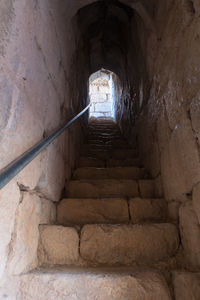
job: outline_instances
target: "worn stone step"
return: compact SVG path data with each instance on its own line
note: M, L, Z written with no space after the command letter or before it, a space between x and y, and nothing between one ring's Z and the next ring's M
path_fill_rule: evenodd
M79 259L79 237L78 233L76 229L72 227L66 227L55 225L39 225L40 236L38 248L38 255L39 263L46 265L50 264L67 265L73 265L78 263Z
M139 196L138 183L134 180L124 180L108 179L105 179L101 180L79 180L70 181L67 186L67 196L71 198L90 198L111 197L135 197Z
M126 199L122 198L113 198L115 199L110 198L108 199L102 198L100 199L64 199L58 204L57 211L57 220L59 224L66 225L81 224L79 225L86 224L108 224L129 223L129 217L128 204Z
M99 145L104 144L109 143L109 144L119 140L125 142L127 142L119 136L112 136L114 137L108 136L110 137L104 136L94 136L92 137L88 137L87 144L92 144L90 143L95 144L93 143L97 144L101 144Z
M165 223L163 224L126 225L85 225L81 231L80 252L81 257L85 260L95 264L106 265L113 265L117 264L124 265L128 265L133 263L144 264L151 264L155 262L166 260L175 254L179 246L179 236L176 227L172 224Z
M129 158L129 159L138 158L138 151L135 149L115 149L112 153L112 158L118 160L122 160Z
M137 158L128 158L124 157L124 159L109 159L107 162L107 167L129 167L131 166L136 167L140 167L141 165L141 163L139 159Z
M171 300L170 292L163 275L158 272L150 270L138 270L119 268L92 268L88 269L84 268L77 268L55 267L57 268L47 269L44 268L21 275L18 296L20 300L30 300L28 299L46 300L118 300Z
M89 150L83 149L85 150L81 150L81 156L86 157L96 158L96 159L105 161L109 159L110 157L110 149L98 150L99 151L90 149Z
M110 158L118 160L123 160L128 158L131 159L138 159L137 151L132 149L113 149L108 147L104 147L102 151L102 149L92 149L89 147L85 147L81 149L81 156L86 156L98 158L98 159L109 160Z
M103 160L98 159L94 157L91 157L81 156L79 160L78 165L80 168L89 167L104 168L105 166L105 161Z
M88 131L88 135L97 135L95 136L102 135L108 135L112 136L119 135L121 136L121 133L119 129L117 128L107 127L103 127L105 128L93 128L95 129L90 128Z
M103 130L103 129L107 130L105 129L110 129L115 130L113 129L120 131L120 130L117 124L115 123L116 124L112 123L100 123L102 124L98 124L92 125L94 124L89 124L89 127L88 128L92 130L96 130L99 129Z
M153 222L160 221L165 221L167 217L167 204L165 200L163 199L147 199L137 198L133 198L129 200L129 205L131 220L131 222L135 224L144 222L149 221L155 221Z
M88 140L92 139L105 140L109 141L107 140L112 140L117 138L119 139L123 139L122 135L118 132L113 133L103 132L90 132L87 134L87 138Z
M128 144L127 143L117 142L102 144L96 143L98 144L90 142L92 143L83 145L82 150L85 151L87 150L88 151L91 149L96 150L113 149L113 150L116 149L121 149L121 150L130 148Z
M79 168L75 170L73 175L73 179L135 179L135 180L144 178L146 176L146 172L143 168L131 167L126 167L106 168L98 168L90 167L88 168Z
M154 180L146 179L141 179L143 180L139 180L139 192L141 197L144 198L152 198L156 197L155 185L155 181Z

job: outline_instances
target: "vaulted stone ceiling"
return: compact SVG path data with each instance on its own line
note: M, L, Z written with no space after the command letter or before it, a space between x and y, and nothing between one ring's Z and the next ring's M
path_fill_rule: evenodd
M94 72L102 67L109 69L119 74L120 74L126 63L126 56L128 51L130 36L130 20L133 15L133 10L117 1L98 1L83 8L78 11L77 16L78 26L80 30L80 34L83 44L84 52L88 54L90 73Z
M90 74L96 71L102 67L108 69L117 73L120 77L124 77L124 73L127 66L127 56L128 52L132 52L132 56L137 56L136 51L139 50L137 36L138 32L137 27L137 17L141 20L147 30L156 31L154 24L151 17L153 4L154 0L141 0L137 1L133 0L101 0L97 1L91 0L79 0L71 2L69 9L73 11L74 16L73 21L79 27L75 35L77 39L77 49L83 53L87 58L87 62L84 63ZM135 57L135 61L138 61L138 57Z

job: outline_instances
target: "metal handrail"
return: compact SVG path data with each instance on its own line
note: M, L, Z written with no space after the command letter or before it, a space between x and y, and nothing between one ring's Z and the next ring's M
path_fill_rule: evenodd
M51 143L66 129L86 112L89 108L91 104L90 104L77 115L63 126L56 130L49 136L41 141L37 144L24 153L19 157L8 165L7 167L3 168L1 172L0 173L0 189L1 189L6 185L22 170L37 156L39 155L42 150L43 150Z

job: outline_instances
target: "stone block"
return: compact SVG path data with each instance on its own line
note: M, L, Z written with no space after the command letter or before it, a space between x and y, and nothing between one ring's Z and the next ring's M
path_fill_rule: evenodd
M150 179L146 180L139 180L139 186L140 196L143 198L154 198L155 196L155 184L154 180L149 180Z
M16 177L17 182L23 186L30 190L34 190L36 187L43 171L44 165L43 154L41 154L35 158L30 164L25 167Z
M40 213L39 196L31 194L27 192L24 192L20 203L17 209L16 213L15 222L15 226L12 240L10 246L10 250L8 262L8 269L10 274L17 275L30 270L36 267L38 262L37 257L37 251L39 235L39 231L38 228L40 220Z
M184 114L179 122L174 129L172 133L168 145L167 143L161 154L161 159L163 182L163 187L165 192L165 196L167 200L185 201L185 197L184 195L191 192L194 185L199 182L200 174L200 170L199 153L196 140L193 134L190 120Z
M134 180L124 180L106 179L102 180L98 179L100 180L85 180L77 181L79 180L70 181L68 184L67 189L67 193L68 197L75 198L91 198L112 197L124 197L128 196L131 197L135 197L139 196L138 185L136 181Z
M130 200L129 204L131 217L131 221L132 223L136 223L148 221L163 221L166 219L167 213L167 204L164 199L149 199L135 198Z
M53 144L52 144L45 150L43 154L44 160L44 164L43 171L41 175L36 188L39 192L50 200L55 201L55 202L60 200L60 198L61 192L64 187L65 177L65 169L64 160L62 156L56 148L57 147Z
M179 210L179 216L180 228L181 238L184 250L185 256L189 264L194 268L199 268L200 266L200 229L198 219L193 209L192 203L188 201L188 203L182 205Z
M121 160L113 159L109 159L107 163L107 166L110 167L131 167L129 166L134 167L140 167L141 164L139 159L137 158L133 159L123 159L125 160L119 159Z
M58 204L57 211L57 219L58 223L63 225L76 224L87 224L108 223L112 224L119 223L127 223L129 220L128 205L126 199L120 199L114 198L116 199L64 199Z
M58 268L50 271L43 269L40 271L35 271L21 276L21 286L19 290L19 297L21 300L30 299L45 300L43 299L53 300L57 299L59 294L59 300L109 300L156 300L171 300L170 292L165 280L161 274L151 271L143 271L137 272L133 270L129 271L121 269L110 270L98 269L58 269Z
M111 265L120 264L127 265L136 262L139 264L150 264L153 262L164 260L175 254L179 245L179 239L177 229L173 224L164 224L138 225L85 225L81 231L80 254L83 259L92 263L99 264L106 264Z
M200 273L193 273L181 271L177 271L173 272L173 281L175 296L176 300L199 300L200 298Z
M80 157L78 165L83 168L84 167L92 167L101 168L105 167L105 161L97 159L90 157Z
M42 198L39 199L40 205L40 224L51 224L55 223L56 219L56 206L52 201Z
M73 264L77 262L79 257L79 237L77 232L75 228L52 225L40 225L40 238L38 250L38 256L40 264L49 264L68 265Z
M120 159L124 160L124 158L137 158L138 156L138 151L134 149L117 149L113 151L112 152L112 158L116 159ZM120 137L119 138L120 140Z
M135 167L126 167L122 168L118 167L114 168L95 168L89 167L91 168L80 168L75 170L73 176L74 179L132 179L136 180L142 178L144 173L143 169L142 169Z
M3 274L6 266L7 258L9 250L9 245L11 241L12 235L14 228L15 220L15 216L18 205L20 201L20 197L21 197L19 188L16 183L14 179L11 182L2 189L0 191L0 208L1 206L0 213L0 242L1 240L0 247L0 255L1 259L0 270L0 279Z
M162 178L160 174L158 177L154 179L155 195L155 197L160 198L162 198L164 195L163 187Z
M173 202L168 202L168 215L169 219L170 219L174 221L178 221L179 219L179 208L181 204L182 203L175 201L171 201Z

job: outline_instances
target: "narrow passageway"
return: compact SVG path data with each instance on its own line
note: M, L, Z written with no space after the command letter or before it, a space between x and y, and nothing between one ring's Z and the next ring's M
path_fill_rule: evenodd
M200 0L36 0L0 0L0 188L0 299L13 300L191 300L200 300L200 71ZM10 167L44 141L46 146L15 172ZM60 135L49 144L49 136L59 129ZM1 181L10 173L14 174L4 186Z
M113 120L97 119L89 123L87 134L87 143L83 145L78 166L66 188L66 198L62 199L57 206L57 225L40 225L39 260L43 268L24 277L22 279L25 290L29 288L29 279L32 285L37 283L40 290L40 299L43 299L48 292L49 284L44 284L46 276L51 276L51 280L58 282L51 294L50 299L55 299L61 285L67 291L70 287L70 295L76 294L77 299L86 299L90 295L88 299L126 299L143 299L143 290L140 285L145 286L149 299L169 299L169 293L164 282L164 277L155 271L143 271L142 268L147 267L152 268L156 267L159 261L164 261L164 265L159 268L164 269L176 253L179 245L179 238L176 226L168 221L166 210L167 205L164 199L159 197L154 181L148 176L147 171L143 168L139 159L137 149L131 147L122 136L118 126ZM52 269L48 271L44 267L52 265L75 265L75 269L68 268L60 270L62 277L58 278L59 269ZM141 269L138 274L134 268L140 264ZM31 298L36 297L36 291L30 291ZM85 266L84 270L80 270L80 266Z

